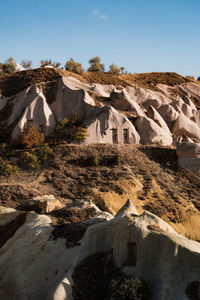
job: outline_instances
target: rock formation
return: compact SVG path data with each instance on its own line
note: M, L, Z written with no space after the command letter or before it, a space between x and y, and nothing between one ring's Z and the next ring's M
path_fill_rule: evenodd
M84 259L98 253L112 252L116 267L120 268L124 273L133 276L137 276L148 282L152 299L158 300L163 299L187 300L186 287L194 282L199 282L200 274L200 243L189 240L178 234L165 221L146 211L142 215L138 215L130 199L114 218L104 218L104 222L88 224L85 232L79 240L70 245L69 240L75 237L75 227L72 226L66 237L67 241L62 237L55 239L52 234L54 230L49 216L41 215L31 212L27 213L25 223L18 227L13 235L2 246L0 250L0 298L9 300L22 299L52 299L56 300L73 299L73 277L74 271ZM89 201L86 206L95 208L95 206ZM96 208L96 215L101 214Z

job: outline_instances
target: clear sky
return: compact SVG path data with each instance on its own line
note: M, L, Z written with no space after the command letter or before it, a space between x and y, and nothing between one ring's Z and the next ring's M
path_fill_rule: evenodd
M0 0L0 62L11 56L19 63L24 59L29 59L33 61L34 67L38 67L41 59L50 58L63 64L71 57L80 62L87 68L89 58L96 56L100 56L107 69L111 63L123 66L130 72L136 73L159 71L171 71L186 75L200 76L200 0L75 0L71 1L67 0Z

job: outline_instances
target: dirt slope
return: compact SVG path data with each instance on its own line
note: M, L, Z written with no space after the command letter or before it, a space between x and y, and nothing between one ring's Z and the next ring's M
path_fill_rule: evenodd
M27 199L33 196L45 194L53 194L67 204L69 200L84 199L91 199L102 209L115 213L126 202L127 198L131 198L134 204L141 213L145 208L162 218L176 229L180 233L192 239L200 240L200 179L188 171L178 168L176 154L174 149L146 147L131 145L107 145L79 146L63 144L54 147L54 157L46 163L43 170L38 173L30 172L26 173L22 172L15 178L8 181L4 178L1 178L0 187L0 203L5 206L12 207L19 207L22 200Z
M28 70L5 75L0 73L0 94L8 97L12 96L21 91L32 84L46 82L50 82L54 81L63 76L72 76L82 81L87 83L91 83L112 84L118 87L123 87L135 85L148 88L152 90L159 90L156 86L158 84L165 84L171 86L188 82L190 82L190 80L178 74L170 72L158 72L138 74L127 74L113 75L108 73L100 72L85 72L80 75L66 71L66 70L50 68L37 68L39 69Z

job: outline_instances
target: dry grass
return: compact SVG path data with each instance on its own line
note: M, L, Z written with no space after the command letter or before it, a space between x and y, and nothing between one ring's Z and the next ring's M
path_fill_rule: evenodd
M91 199L100 209L109 211L113 213L118 211L128 198L132 199L134 204L140 213L146 209L162 218L170 224L179 232L193 239L200 240L200 207L197 200L200 199L200 179L188 171L178 168L176 153L174 149L159 148L130 145L95 145L83 146L62 144L54 147L55 158L48 162L38 178L32 184L28 180L33 176L32 172L21 174L12 185L6 181L1 183L0 196L0 201L2 205L15 208L20 206L21 201L31 197L31 195L53 194L64 202L69 203L69 199L72 201L82 199ZM99 164L86 163L90 156L98 157ZM111 164L112 158L120 156L120 163ZM81 165L79 161L85 158L85 162Z
M112 84L118 87L123 87L135 85L142 87L148 88L154 90L158 90L156 86L158 83L165 84L172 86L192 81L184 77L175 73L165 72L160 72L137 74L126 74L114 75L104 72L85 72L80 75L60 69L48 68L37 68L39 69L27 70L23 71L4 75L0 73L0 93L5 96L12 96L21 91L29 86L37 83L50 82L54 82L58 79L63 76L72 76L82 81L87 83L91 83Z

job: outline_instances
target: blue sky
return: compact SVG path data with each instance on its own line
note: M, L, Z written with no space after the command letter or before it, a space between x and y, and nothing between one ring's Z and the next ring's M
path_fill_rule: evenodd
M107 69L111 63L123 66L130 72L136 73L159 71L171 71L186 75L200 76L200 36L199 32L200 0L97 0L5 0L0 0L0 62L11 56L19 63L24 59L29 59L33 61L34 67L38 67L41 59L50 58L54 61L59 61L63 64L71 57L80 62L87 68L89 59L94 56L100 56Z

